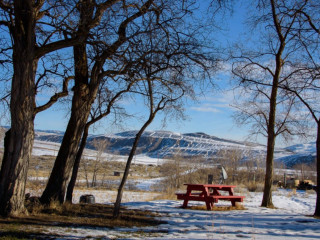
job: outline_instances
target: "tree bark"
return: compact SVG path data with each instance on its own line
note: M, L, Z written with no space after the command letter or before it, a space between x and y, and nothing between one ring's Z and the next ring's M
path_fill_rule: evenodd
M81 142L79 149L78 149L74 164L70 181L67 188L66 201L72 203L73 190L74 190L75 185L77 177L81 159L83 153L87 140L89 128L90 125L87 124L85 127Z
M117 40L98 56L96 56L95 62L92 68L90 76L90 83L89 83L86 47L85 41L74 46L75 72L75 82L71 113L70 119L58 154L52 171L49 180L40 200L43 203L47 203L57 200L62 204L65 198L66 188L69 181L76 154L84 128L87 122L91 107L96 97L101 78L100 74L103 69L103 65L106 59L113 55L122 44L127 41L126 30L130 22L140 17L147 12L149 8L152 4L154 0L148 0L138 12L125 19L119 26ZM87 40L89 36L89 31L93 27L92 22L98 23L92 19L95 11L95 1L88 0L79 5L80 11L80 22L77 33L82 39ZM111 0L106 6L114 3Z
M277 65L273 81L270 99L268 126L267 125L268 133L267 146L266 167L265 181L263 197L261 206L264 207L273 208L274 206L272 200L272 196L273 174L273 170L275 139L276 139L275 128L276 109L277 101L277 95L279 79L281 66L281 52L277 55L276 64Z
M261 206L264 207L273 208L274 206L272 200L272 194L273 174L273 158L274 152L275 138L274 133L270 135L268 134L267 152L266 161L266 169L265 180L263 197ZM270 131L272 131L271 128Z
M33 0L26 1L14 1L14 12L15 18L10 30L13 41L13 68L14 70L11 89L10 109L11 113L11 128L6 134L4 145L4 153L0 175L0 214L4 216L13 215L17 215L25 212L24 202L25 186L29 161L31 155L34 136L34 120L35 98L35 90L34 79L38 61L34 56L36 43L35 30L36 14L33 8Z
M133 84L133 82L128 85L126 89L123 90L118 92L111 100L108 104L107 111L92 119L86 124L82 138L80 146L77 153L73 168L72 173L71 179L68 185L66 197L66 201L72 203L72 196L78 173L78 171L83 152L86 145L89 129L91 125L97 122L108 115L111 111L111 108L116 100L123 94L129 91ZM87 181L87 185L89 188L88 179Z
M56 159L49 179L46 187L40 199L42 203L48 203L51 201L58 201L62 204L64 202L67 185L71 176L71 172L74 164L77 151L85 126L87 122L91 107L97 93L98 85L90 86L88 83L88 71L86 47L85 43L74 46L75 72L75 80L74 93L72 101L71 115Z
M275 59L276 64L275 71L273 77L272 90L271 90L268 121L267 132L268 136L267 145L266 168L265 182L264 189L263 197L261 206L266 207L273 208L274 206L272 200L272 195L273 173L274 151L276 135L275 130L276 110L278 89L281 72L284 62L282 58L282 55L285 48L286 43L286 39L283 35L281 25L279 21L278 16L276 12L276 5L274 1L270 0L270 5L272 13L273 19L273 23L275 27L277 34L279 42L279 47Z
M320 185L320 118L317 123L317 132L316 149L316 154L317 174L317 178L316 195L317 193L316 206L314 216L319 217L320 217L320 189L319 191Z
M277 94L281 67L281 55L282 51L277 54L276 65L277 65L274 77L273 76L273 81L270 99L269 110L268 127L267 125L268 133L267 145L266 168L265 181L263 197L261 206L264 207L273 208L274 206L272 200L272 196L273 174L273 170L275 139L276 139L275 128L276 109L277 101Z

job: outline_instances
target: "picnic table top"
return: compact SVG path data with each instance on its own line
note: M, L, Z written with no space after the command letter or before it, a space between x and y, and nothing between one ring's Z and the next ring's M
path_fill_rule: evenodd
M194 187L198 187L200 186L212 188L234 188L237 186L233 185L229 185L213 184L191 184L187 183L183 185Z

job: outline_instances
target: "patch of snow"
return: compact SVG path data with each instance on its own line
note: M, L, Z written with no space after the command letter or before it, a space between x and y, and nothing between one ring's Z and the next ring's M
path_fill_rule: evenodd
M68 239L86 239L90 238L111 239L115 238L120 239L212 239L219 240L223 239L234 240L248 239L263 240L282 240L286 239L295 240L311 240L320 239L320 220L313 218L307 215L312 215L315 207L316 194L302 191L297 191L294 195L291 191L283 190L274 191L273 198L273 202L277 208L273 209L264 208L260 207L262 197L262 193L249 193L245 194L244 204L245 210L219 211L211 211L184 209L180 208L182 201L168 200L156 200L147 202L142 199L145 197L142 193L137 193L137 198L131 202L123 203L124 206L134 209L148 210L159 213L159 219L167 222L154 227L140 227L108 229L94 229L83 226L75 229L69 228L51 228L47 230L53 233L59 234ZM110 191L106 194L95 192L96 202L109 202ZM92 194L92 191L77 193L77 198L81 194ZM231 204L228 202L222 202L221 205ZM128 194L134 197L134 194L130 193ZM198 204L192 201L191 204ZM143 233L141 236L137 233Z
M60 143L58 143L43 141L35 140L34 143L32 154L35 156L47 155L52 156L56 156L58 152L60 147ZM160 165L164 162L167 161L166 159L152 158L148 156L145 154L138 154L140 155L135 155L132 162L133 164L154 165ZM126 162L128 157L129 156L120 155L116 155L107 153L103 153L101 157L103 161L107 161L111 160L115 161ZM91 159L95 159L97 155L97 151L89 149L85 149L83 155L86 158Z

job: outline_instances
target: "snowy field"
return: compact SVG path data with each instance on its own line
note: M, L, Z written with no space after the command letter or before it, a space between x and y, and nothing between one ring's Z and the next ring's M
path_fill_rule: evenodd
M37 156L46 155L57 156L60 147L60 143L49 142L43 141L35 140L32 152L32 155ZM144 154L134 156L132 162L133 164L154 165L159 165L166 161L165 159L153 158L149 157ZM111 160L115 161L126 162L128 157L128 156L117 155L105 153L102 154L102 159L107 160L105 161ZM83 156L88 159L95 159L97 155L97 151L89 149L85 149L84 152ZM0 147L2 146L1 144Z
M175 239L212 239L216 240L225 239L230 240L234 239L239 240L243 239L262 240L313 240L320 239L320 219L316 219L311 216L315 210L316 194L312 191L305 192L301 191L293 192L281 189L273 192L273 202L277 209L260 208L263 193L239 193L246 197L243 204L246 210L220 211L211 211L184 209L180 208L182 201L168 200L154 200L159 198L159 193L125 191L123 198L123 205L132 209L150 210L159 214L159 220L167 222L156 227L116 228L110 229L79 226L75 228L59 227L51 227L46 229L47 234L60 235L62 239ZM97 203L102 203L109 204L114 202L116 197L116 191L109 191L89 190L87 191L76 191L74 195L75 204L78 201L80 196L84 194L94 194ZM60 144L39 142L35 141L34 155L56 155ZM141 154L134 159L134 163L158 165L162 163L162 160L150 158ZM137 181L135 184L140 190L148 191L155 182L159 182L161 178ZM85 156L90 158L95 156L95 151L87 150ZM30 192L34 196L40 196L42 192ZM115 160L125 161L127 159L123 156ZM220 202L224 205L230 205L230 202ZM190 202L191 204L197 205L197 202ZM112 157L105 155L106 159Z
M166 221L166 224L162 224L156 227L105 229L98 228L94 229L90 228L78 228L73 229L60 227L47 229L48 233L53 233L65 236L60 239L218 239L230 239L279 240L277 239L303 240L320 239L320 220L310 216L314 213L316 195L312 192L299 191L295 194L286 190L279 190L274 192L273 201L277 209L269 209L259 207L262 197L262 193L249 193L245 194L244 206L247 210L219 211L211 211L184 209L180 208L182 201L166 200L161 200L147 201L148 197L150 200L154 195L127 192L126 201L134 201L125 203L123 205L133 209L149 210L160 213L160 220ZM108 203L112 202L112 198L107 198L112 195L95 192L96 201L102 203ZM140 196L140 202L132 196ZM222 205L229 205L229 202L222 202ZM77 196L86 192L76 192ZM195 201L190 204L197 204Z

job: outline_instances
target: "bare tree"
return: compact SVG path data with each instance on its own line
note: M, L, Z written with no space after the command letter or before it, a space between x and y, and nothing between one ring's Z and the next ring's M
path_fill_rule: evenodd
M63 30L63 21L67 19L73 5L62 1L51 2L43 1L25 0L27 1L0 1L0 6L1 16L0 25L7 29L7 34L10 34L10 45L7 49L7 61L12 63L12 81L10 93L10 100L11 128L6 134L4 146L5 149L0 174L0 215L15 215L25 212L24 203L24 198L25 184L27 177L27 170L33 144L34 134L34 118L37 113L48 108L62 96L66 96L67 92L65 86L68 86L68 79L65 79L62 92L54 93L47 103L40 106L36 106L37 83L35 79L38 64L40 59L49 53L70 46L80 39L76 36L61 41L60 34ZM53 27L57 26L61 31ZM63 12L59 11L64 8Z
M83 169L85 181L86 181L86 187L89 188L90 188L90 179L89 181L90 175L89 177L90 169L90 162L91 160L87 158L83 158L85 159L82 159L81 164L81 168ZM70 203L72 200L72 195L71 198Z
M104 159L103 160L102 154L103 154L110 143L105 139L106 140L98 140L94 139L92 143L96 150L96 156L93 162L92 177L92 182L91 187L95 187L97 183L97 178L98 172L101 168L101 163Z
M88 157L83 158L81 162L81 167L84 173L84 177L86 181L86 184L87 188L93 188L97 186L98 179L98 175L101 174L102 166L103 168L103 163L106 159L102 156L106 149L110 143L107 139L93 139L92 144L94 148L96 151L96 155L92 157L88 158ZM71 202L72 200L72 195L71 196L71 198L66 200ZM74 193L70 192L70 195ZM75 183L72 187L74 188ZM79 164L80 166L80 161Z
M147 74L146 79L147 83L145 87L145 93L142 93L147 95L148 99L149 111L149 115L146 121L136 135L130 152L128 157L127 162L123 176L119 187L116 201L114 207L113 217L115 218L119 217L120 207L121 202L125 183L128 177L132 160L135 154L141 136L145 130L152 122L156 116L158 112L163 110L172 102L174 102L181 98L184 94L184 90L182 88L180 94L174 95L177 97L172 98L172 96L166 96L164 94L160 97L156 103L156 99L157 101L155 90L156 90L155 85L153 81L157 78Z
M175 64L187 65L189 62L183 63L177 56L188 54L190 59L192 59L196 62L203 62L199 50L200 48L194 36L198 33L185 28L183 24L186 16L193 11L186 11L193 6L192 2L187 6L185 1L175 1L157 2L150 0L127 5L123 2L119 2L108 9L108 12L102 20L102 25L94 29L97 36L91 42L89 53L92 57L90 76L90 80L81 85L81 90L76 94L84 93L88 98L74 96L74 102L73 107L79 106L71 111L70 126L68 127L58 155L51 175L46 188L41 198L44 203L56 199L63 203L68 181L71 175L71 170L73 165L76 152L81 136L79 134L83 132L84 127L87 121L88 111L94 100L100 83L111 74L125 74L134 79L139 72L138 68L130 72L122 71L123 59L139 59L147 56L152 52L156 54L156 51L167 59L177 59ZM158 45L151 43L157 47L155 52L146 42L144 38L156 37L161 36L167 44L161 43ZM72 117L76 112L81 115L80 118ZM185 51L187 48L193 49L192 53ZM165 60L163 64L166 69L167 60ZM113 7L119 10L114 12ZM71 140L72 144L66 144ZM71 119L75 121L73 125ZM179 71L178 66L175 70ZM82 100L79 102L75 99ZM111 33L112 37L108 37ZM121 64L117 64L120 60Z
M178 189L181 185L183 181L182 177L184 168L183 167L183 157L178 155L174 155L172 159L168 160L164 163L161 166L161 173L162 171L164 177L167 179L166 183L167 183L166 187L168 188L166 189Z
M318 96L320 87L319 80L319 63L318 59L319 47L319 28L320 24L319 11L320 4L315 1L303 0L298 1L277 1L277 7L279 10L279 18L283 21L292 22L290 27L285 27L291 40L295 45L294 53L299 57L294 59L290 59L286 72L287 72L287 76L284 80L280 82L278 87L286 92L295 96L300 102L298 105L300 115L304 118L299 122L303 122L303 126L295 126L300 129L300 136L302 131L307 132L307 128L310 124L310 118L312 119L317 127L316 135L317 163L317 186L320 186L320 129L319 102ZM314 216L320 216L320 191L317 191L317 201ZM307 111L305 114L303 110L303 106Z
M110 89L110 87L104 86L108 83L105 81L100 85L97 98L96 103L92 105L91 113L90 116L90 120L86 124L83 133L80 145L76 155L75 160L72 171L72 175L67 189L66 200L72 202L73 191L76 181L82 155L86 145L90 126L91 126L107 116L111 113L111 109L115 107L115 103L122 98L123 94L129 92L131 88L134 84L136 80L124 80L125 86L121 86L117 85L115 89ZM119 76L117 76L115 82L119 82ZM124 69L129 68L127 67L129 66L121 68ZM127 71L123 71L123 73L127 73ZM112 76L115 72L117 71L113 71ZM112 79L114 77L108 76ZM131 61L130 65L133 63Z
M319 47L319 41L320 33L319 28L320 24L319 9L320 5L317 1L301 0L292 5L285 2L283 4L283 17L292 18L297 15L298 23L296 27L292 32L292 35L302 47L304 51L303 58L293 64L295 71L292 76L291 80L281 85L282 88L295 95L308 112L311 118L316 125L316 147L317 191L317 198L314 216L320 217L320 193L319 189L320 183L320 120L319 107L320 73L319 68L320 64L318 58L320 48Z
M244 160L244 150L242 149L230 149L226 150L222 149L223 150L218 151L217 156L219 159L219 161L226 169L229 177L227 177L232 179L232 182L234 182L236 176L238 171L241 164L241 161Z
M272 196L273 170L273 163L275 143L276 137L282 133L287 135L293 133L293 128L290 129L289 124L294 119L290 114L293 110L295 99L279 89L279 85L287 79L290 75L286 70L286 66L296 49L296 47L290 35L291 29L297 19L286 19L280 17L281 10L279 6L280 1L271 0L267 1L259 1L259 9L261 14L254 23L258 23L267 31L262 36L266 42L261 41L257 51L240 52L238 59L242 61L236 61L233 65L233 74L240 79L240 83L246 87L252 98L247 103L238 109L242 112L239 119L243 122L253 122L253 127L260 133L264 134L267 138L266 172L265 181L264 192L261 206L268 207L273 207Z
M132 160L135 154L141 136L145 130L152 122L158 113L163 111L167 114L178 114L183 112L182 101L184 96L194 97L194 79L199 80L199 73L196 77L193 73L196 69L198 73L204 72L204 74L213 69L214 61L201 52L201 45L195 45L193 41L193 35L189 36L185 39L177 38L179 26L172 32L164 32L160 31L157 35L151 34L142 40L140 48L145 51L137 51L140 55L142 52L141 64L136 72L137 78L143 81L137 81L137 84L132 92L144 96L149 113L148 117L136 135L130 152L128 157L126 166L122 180L119 187L113 214L115 218L119 217L119 213L124 186L128 177ZM165 34L163 38L161 34Z
M94 54L94 62L91 63L92 67L89 78L89 64L87 58L87 45L83 44L74 47L75 67L75 83L71 114L65 134L50 177L46 187L41 197L41 202L47 203L55 199L64 202L68 182L69 182L77 151L92 105L96 97L99 86L102 80L110 72L104 70L104 66L107 60L113 58L116 54L131 37L139 33L140 30L133 27L147 12L154 11L152 0L146 1L140 4L136 4L131 8L123 2L115 1L105 1L98 5L91 1L85 1L79 5L80 23L78 30L81 34L84 33L84 38L89 41L89 36L96 36L92 33L97 30L99 38L104 27L106 31L114 31L110 29L117 29L115 35L111 38L108 37L111 32L105 32L104 39L100 38L91 39L92 47L92 51ZM111 61L110 66L115 67L116 71L120 71ZM98 25L100 20L104 23L103 27ZM120 12L115 12L113 8L117 8ZM105 15L106 19L103 18L103 14L108 11ZM111 15L114 19L110 20Z

